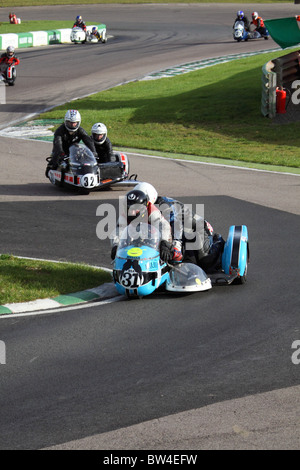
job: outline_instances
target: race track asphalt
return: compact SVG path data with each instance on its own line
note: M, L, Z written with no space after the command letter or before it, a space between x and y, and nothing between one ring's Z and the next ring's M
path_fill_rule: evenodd
M299 338L299 306L297 282L299 243L299 176L272 173L159 159L130 154L131 167L141 177L155 184L160 193L171 195L188 203L204 203L205 215L217 231L226 234L229 225L245 222L249 228L250 252L249 279L245 286L219 287L201 296L173 297L157 295L141 303L124 302L54 313L40 317L0 319L0 338L7 346L7 363L1 366L0 449L197 449L299 449L299 366L292 362L292 343ZM0 171L1 252L12 252L17 255L88 263L110 267L108 241L99 241L96 235L97 207L104 201L116 205L123 191L115 190L81 196L53 188L44 178L45 159L51 146L47 143L13 140L1 137ZM190 17L200 5L183 8L176 4L167 22L164 7L144 6L138 9L137 18L124 29L125 13L134 11L123 6L122 26L115 18L115 7L101 6L103 22L112 25L113 32L128 41L126 51L135 38L136 49L127 57L118 36L112 48L103 80L97 77L100 87L104 88L161 67L162 63L183 62L183 57L218 54L232 48L225 28L231 16L232 5L224 5L224 14L219 16L221 38L204 46L201 36L196 44L191 42L197 25ZM73 57L62 49L53 56L67 57L61 91L55 95L55 84L49 75L50 51L24 51L24 67L14 93L9 95L9 103L0 109L1 126L44 107L52 96L54 101L82 92L82 77L67 80ZM182 26L181 44L167 39L166 28L158 27L157 22L170 23L176 17ZM148 24L151 18L157 29L150 47L151 53L145 57L151 35ZM85 91L96 88L94 72L86 79ZM62 15L76 16L78 8L61 9ZM31 18L45 13L46 9L28 9ZM31 71L40 61L46 68L33 76ZM146 31L133 34L137 19ZM100 66L94 62L90 65L93 72ZM282 14L283 5L279 5L276 15ZM127 74L126 61L133 66ZM35 84L34 92L29 86L32 79ZM84 60L79 51L78 60Z

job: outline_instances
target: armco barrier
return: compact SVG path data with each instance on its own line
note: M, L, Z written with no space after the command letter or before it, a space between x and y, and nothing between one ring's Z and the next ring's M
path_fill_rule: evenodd
M262 71L262 88L261 111L263 115L273 119L276 114L276 88L281 87L291 92L291 87L293 82L300 79L300 51L296 51L281 57L274 59L263 66Z
M296 51L286 55L273 60L274 66L274 71L277 77L277 86L286 88L290 88L293 81L300 78L300 66L299 68L300 51Z
M63 43L71 43L70 38L71 28L65 28L67 29L62 29L43 31L36 31L25 33L18 33L0 34L0 50L5 50L8 46L12 46L17 49L19 48L43 46L47 45ZM97 25L93 25L87 26L87 29L90 30L95 26L97 27L100 34L106 33L106 24L99 24Z

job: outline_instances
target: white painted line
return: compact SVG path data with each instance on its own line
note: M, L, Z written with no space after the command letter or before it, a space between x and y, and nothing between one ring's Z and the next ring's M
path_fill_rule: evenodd
M0 319L14 318L27 317L32 316L49 314L54 313L58 313L73 310L82 309L109 304L115 302L120 301L126 298L122 296L118 296L107 300L95 301L88 303L65 307L58 308L54 309L37 311L33 312L27 312L15 314L0 314Z
M128 156L129 155L139 156L149 158L159 159L166 160L170 160L176 162L190 163L221 167L228 168L243 170L263 172L294 176L300 177L300 174L294 173L276 171L261 169L245 167L242 166L228 165L225 163L219 163L205 162L193 160L182 159L166 157L157 156L137 153L130 152L126 152ZM198 157L201 158L201 156Z
M37 299L37 300L21 303L12 303L1 305L4 307L8 308L15 314L22 313L25 311L31 311L29 312L54 308L57 308L61 306L61 304L51 299Z

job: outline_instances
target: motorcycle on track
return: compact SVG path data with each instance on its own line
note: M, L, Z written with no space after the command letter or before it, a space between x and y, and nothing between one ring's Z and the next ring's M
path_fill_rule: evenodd
M76 26L72 28L70 36L70 41L75 44L81 44L85 43L87 39L87 35L86 32L80 27Z
M16 71L16 67L13 65L8 65L8 67L0 72L0 81L2 81L8 85L10 86L14 86L15 84L16 78L17 76Z
M86 40L88 42L93 43L97 43L101 42L102 43L106 43L107 41L106 30L103 30L101 33L97 31L96 34L93 34L93 30L89 31L87 31Z
M68 187L76 190L81 194L88 194L92 191L99 190L112 186L120 185L121 186L129 186L137 184L136 175L129 176L129 161L127 155L121 152L115 152L116 162L100 163L99 165L92 151L83 144L75 144L70 147L69 154L56 169L50 169L48 173L48 178L53 185L57 185L61 187ZM49 162L51 157L45 158Z
M249 38L249 33L245 28L245 23L242 21L236 21L233 28L233 39L239 42L243 41L247 41Z
M222 255L221 268L216 272L208 275L196 264L183 262L174 264L169 264L160 259L160 246L161 238L159 230L151 225L142 223L137 226L128 225L122 232L113 265L113 281L118 292L130 299L141 298L162 290L177 293L188 293L206 291L212 288L212 283L217 284L222 282L226 284L236 283L241 284L246 283L248 260L249 262L248 231L246 226L233 226L229 228L228 238L225 243Z
M249 39L258 39L262 38L266 40L270 39L269 38L269 33L267 29L265 28L264 27L264 32L261 32L261 33L256 30L252 31L249 32Z
M268 29L264 28L261 33L256 30L248 31L246 30L244 22L242 21L237 20L234 25L233 30L233 39L237 41L237 42L246 41L250 40L263 38L267 40L269 38L269 34Z

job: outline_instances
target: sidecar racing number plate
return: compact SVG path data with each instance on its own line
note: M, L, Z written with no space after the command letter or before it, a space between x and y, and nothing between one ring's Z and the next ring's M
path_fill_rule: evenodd
M143 280L143 276L132 268L130 268L126 271L123 271L120 280L120 284L124 286L126 288L136 288L142 285Z

